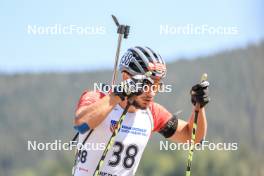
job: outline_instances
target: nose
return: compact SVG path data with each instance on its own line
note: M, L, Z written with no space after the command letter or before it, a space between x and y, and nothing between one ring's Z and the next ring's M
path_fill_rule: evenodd
M149 90L146 92L149 97L153 98L156 94L156 93L153 89L149 88L151 89L147 89Z
M152 97L153 97L157 94L153 91L150 91L151 98Z

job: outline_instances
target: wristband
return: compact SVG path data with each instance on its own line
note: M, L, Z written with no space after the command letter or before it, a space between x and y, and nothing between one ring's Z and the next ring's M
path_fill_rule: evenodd
M176 115L173 115L172 117L164 126L159 132L161 134L166 138L168 138L172 136L176 131L178 126L178 119Z
M90 128L87 123L81 123L83 124L74 126L74 129L78 131L79 133L83 134L89 130Z

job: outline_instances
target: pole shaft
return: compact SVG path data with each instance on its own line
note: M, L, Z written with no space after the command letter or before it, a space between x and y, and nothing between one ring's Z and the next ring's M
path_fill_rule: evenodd
M103 167L104 160L108 152L111 148L112 147L116 136L121 128L121 125L127 113L130 106L130 105L129 101L125 108L118 122L117 123L117 128L115 128L113 133L109 140L107 145L100 160L97 165L96 169L93 175L94 176L99 176L99 172L100 172L102 165Z
M116 81L117 77L117 75L118 67L117 69L119 58L121 46L123 35L124 34L119 34L118 39L118 43L116 52L115 61L113 74L112 79L112 83L110 84L114 85Z
M198 103L196 103L195 108L195 113L193 125L192 132L191 141L191 145L189 150L187 162L186 173L185 175L187 176L191 176L191 165L193 157L194 149L195 142L196 136L197 127L198 117L200 106L200 104Z

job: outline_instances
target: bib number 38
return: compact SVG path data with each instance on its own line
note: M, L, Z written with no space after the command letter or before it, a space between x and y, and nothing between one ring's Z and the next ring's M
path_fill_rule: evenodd
M124 145L120 142L116 141L114 144L114 149L112 156L112 160L111 160L108 162L109 166L115 167L122 161L122 165L127 169L129 169L133 166L135 162L135 158L138 152L138 147L135 145L134 144L130 145L124 149ZM122 154L123 152L125 155L122 160Z

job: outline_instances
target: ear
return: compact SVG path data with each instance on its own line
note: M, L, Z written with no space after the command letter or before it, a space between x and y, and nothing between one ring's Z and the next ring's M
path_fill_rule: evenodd
M123 71L122 74L122 80L126 80L130 78L130 76L127 72Z

